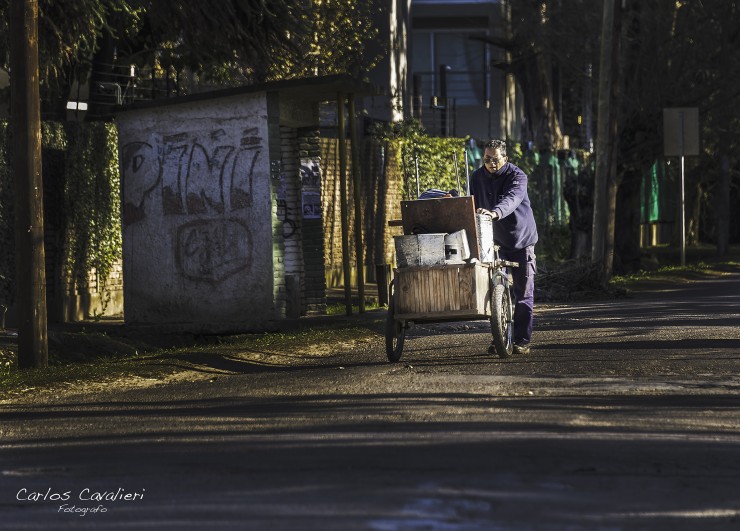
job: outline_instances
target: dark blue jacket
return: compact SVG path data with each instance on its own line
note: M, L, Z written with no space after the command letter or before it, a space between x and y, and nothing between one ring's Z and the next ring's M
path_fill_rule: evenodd
M535 221L527 191L527 176L520 168L508 162L495 173L490 173L484 166L475 171L470 177L470 192L474 199L476 207L496 212L500 218L493 223L495 242L505 250L519 250L533 245L539 240Z

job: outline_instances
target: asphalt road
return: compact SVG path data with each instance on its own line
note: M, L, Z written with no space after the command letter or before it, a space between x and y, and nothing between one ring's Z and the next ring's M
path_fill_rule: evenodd
M344 352L283 369L234 362L229 376L150 388L62 397L42 404L5 404L0 407L0 529L319 529L422 530L740 529L740 275L693 283L613 301L538 307L534 347L530 355L502 360L485 355L490 333L485 321L418 326L407 339L404 356L398 364L386 363L381 339Z

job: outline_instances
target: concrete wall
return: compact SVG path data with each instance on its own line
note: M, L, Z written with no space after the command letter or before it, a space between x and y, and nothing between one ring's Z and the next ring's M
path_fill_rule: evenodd
M180 325L195 330L260 329L276 318L275 297L273 198L270 146L276 144L269 137L267 97L265 93L252 94L125 112L118 117L121 172L122 176L123 230L124 318L129 323Z

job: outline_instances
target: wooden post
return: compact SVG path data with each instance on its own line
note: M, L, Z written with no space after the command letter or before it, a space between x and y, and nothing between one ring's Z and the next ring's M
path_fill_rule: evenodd
M355 104L354 94L349 94L348 101L349 124L351 145L352 175L353 179L354 219L355 249L357 268L358 302L359 313L364 313L365 309L364 290L365 286L364 277L364 253L362 223L361 186L361 177L359 157L359 148L357 131L356 127Z
M10 38L11 92L12 166L15 177L15 199L16 303L18 327L18 362L20 368L46 367L48 363L48 351L43 208L43 192L41 156L40 102L38 56L38 0L11 0L9 22Z
M351 274L350 263L347 191L347 171L345 125L345 95L340 92L337 98L337 114L340 167L340 210L342 242L342 257L345 295L346 315L352 315L351 286Z

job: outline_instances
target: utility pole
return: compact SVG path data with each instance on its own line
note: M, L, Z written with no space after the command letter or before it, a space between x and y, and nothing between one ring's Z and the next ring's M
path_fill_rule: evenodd
M41 157L40 103L38 55L38 0L11 0L9 13L10 45L10 63L12 154L12 167L15 177L16 301L18 328L18 360L20 368L46 367L48 363L48 351L43 207L43 191Z

